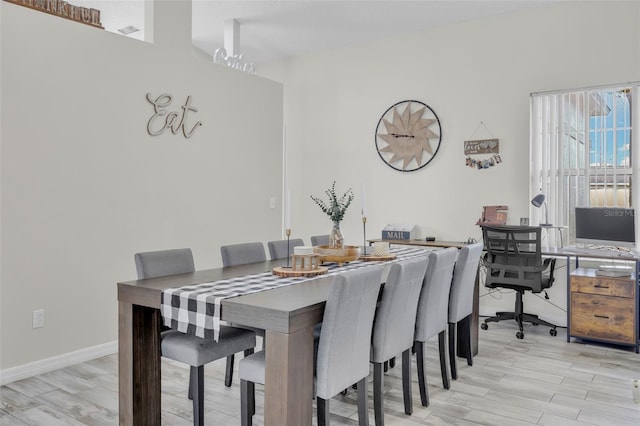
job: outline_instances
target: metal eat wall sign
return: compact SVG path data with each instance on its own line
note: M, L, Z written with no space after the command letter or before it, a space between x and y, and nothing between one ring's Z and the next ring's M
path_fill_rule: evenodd
M154 98L150 93L146 93L146 99L153 107L154 112L148 121L147 126L147 132L152 136L157 136L169 130L174 134L181 132L185 138L190 138L193 134L203 124L200 120L191 125L190 113L197 113L199 110L191 105L191 95L187 96L186 100L182 106L172 111L169 110L173 99L172 95L168 94L162 94Z

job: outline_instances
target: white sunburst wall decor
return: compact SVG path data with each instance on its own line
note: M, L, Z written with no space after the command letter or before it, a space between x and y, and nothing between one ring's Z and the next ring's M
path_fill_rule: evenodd
M414 100L406 100L394 104L384 112L379 120L376 130L375 140L377 151L381 159L390 167L398 171L407 172L418 170L426 166L435 156L439 149L442 137L442 131L439 119L434 111L423 102Z

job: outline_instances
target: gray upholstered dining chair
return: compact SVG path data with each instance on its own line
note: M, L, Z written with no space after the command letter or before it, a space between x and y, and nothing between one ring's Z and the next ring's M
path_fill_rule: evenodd
M424 351L427 341L438 334L439 355L442 379L444 388L449 390L450 386L446 356L446 333L448 322L448 304L454 266L458 253L458 249L452 247L446 249L431 251L428 256L429 262L426 272L418 306L415 331L414 344L416 352L417 372L422 405L426 407L429 405L428 393L424 368Z
M402 379L405 414L412 414L411 369L411 350L413 341L418 301L422 287L428 262L426 256L392 264L382 292L374 320L370 361L374 367L374 409L376 426L384 425L384 379L383 369L384 363L402 352Z
M167 358L190 365L189 397L193 402L193 409L194 425L204 425L204 365L210 362L227 357L227 376L224 381L227 387L231 386L231 378L229 372L233 370L233 354L244 351L245 356L250 355L253 351L256 342L255 335L252 331L238 328L222 326L220 330L218 342L211 338L201 338L191 334L187 334L173 330L164 331L161 335L161 355ZM144 279L195 272L193 257L191 250L187 248L137 253L134 257L139 280Z
M223 265L223 267L229 267L264 261L266 261L266 256L263 244L260 242L252 242L248 243L244 243L221 246L221 254Z
M268 241L268 248L270 255L270 260L284 259L294 253L294 247L303 246L305 242L301 239L291 239L289 240Z
M329 235L327 234L325 235L321 235L311 236L311 242L312 246L328 246L329 244Z
M251 242L247 243L243 243L227 245L224 245L220 247L223 267L229 267L238 266L246 264L266 261L266 255L263 243L261 242ZM266 344L265 337L265 330L253 327L238 325L238 327L244 328L252 331L263 339L262 344L263 350ZM233 354L231 357L230 365L233 366L234 360ZM233 369L227 375L232 377Z
M320 337L316 365L316 393L318 426L329 425L329 400L346 388L357 382L359 425L368 425L367 392L366 388L369 364L373 320L384 267L379 264L336 275L332 281L324 312L323 325ZM265 372L264 350L240 360L239 373L241 381L241 425L246 426L252 424L255 388L255 383L264 384Z
M464 247L460 250L454 268L449 301L448 321L449 355L452 379L457 379L456 352L456 330L458 323L461 323L461 327L464 331L459 338L465 341L467 363L470 367L473 363L473 352L471 346L471 317L473 309L473 304L474 290L479 263L483 248L483 243L475 243Z

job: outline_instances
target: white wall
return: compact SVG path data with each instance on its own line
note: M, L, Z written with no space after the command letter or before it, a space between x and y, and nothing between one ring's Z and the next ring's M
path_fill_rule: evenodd
M134 252L191 246L198 269L221 266L219 247L223 244L281 238L282 144L283 85L219 66L180 52L137 41L0 1L2 17L1 116L1 330L0 371L117 340L116 282L135 279ZM146 92L174 94L174 109L178 109L189 94L198 112L191 117L204 123L190 139L169 132L153 138L145 130L153 109L145 99ZM46 327L32 330L32 310L45 309ZM271 195L277 198L276 209L268 208Z
M311 54L260 66L261 73L284 83L288 186L292 187L293 211L292 226L296 237L329 232L330 223L308 196L319 195L336 179L339 189L354 188L357 197L362 182L366 182L368 211L367 237L378 237L385 224L392 222L418 223L423 234L447 240L481 239L480 229L475 225L484 205L503 204L509 206L509 223L517 223L529 214L529 96L531 92L640 80L640 4L636 2L568 2L444 27L369 44ZM379 118L390 105L405 99L419 99L434 109L442 124L442 144L436 158L421 171L401 174L381 162L375 148L374 133ZM463 140L499 137L502 163L487 170L466 168L463 152ZM358 244L362 239L362 225L358 200L346 216L343 227L347 243ZM565 312L535 298L526 302L531 311L543 313L560 324L565 322ZM513 296L505 296L499 301L487 296L482 298L481 311L491 313L498 307L512 309ZM566 306L566 289L561 278L551 291L552 301L562 307ZM474 132L482 121L492 133ZM562 279L565 270L561 268L558 272Z

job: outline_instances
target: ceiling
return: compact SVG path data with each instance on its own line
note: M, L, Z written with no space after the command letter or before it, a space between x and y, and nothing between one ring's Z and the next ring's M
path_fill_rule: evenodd
M314 51L358 44L405 33L417 32L430 28L543 5L557 0L502 0L496 1L474 0L407 1L399 0L372 1L364 0L336 1L304 0L276 1L271 0L243 1L239 0L231 1L193 0L192 11L192 30L193 44L211 56L224 42L224 20L236 19L240 25L240 49L245 61L259 63L302 54ZM69 0L73 4L99 9L105 29L114 32L123 27L133 26L141 30L127 36L144 40L144 0Z

